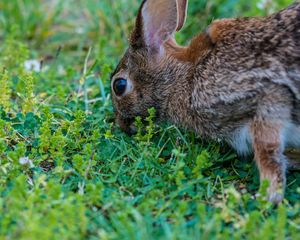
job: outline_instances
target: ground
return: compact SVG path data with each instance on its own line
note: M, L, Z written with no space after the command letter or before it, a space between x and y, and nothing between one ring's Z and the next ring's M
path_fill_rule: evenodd
M81 0L14 0L0 2L0 83L1 87L0 106L0 239L232 239L300 239L300 172L290 170L288 177L286 197L282 205L275 207L264 200L267 182L260 189L257 170L251 156L245 159L237 157L234 151L223 143L214 142L170 125L156 125L152 110L145 126L139 123L140 133L130 138L122 133L114 123L109 84L109 76L126 47L128 35L133 26L135 13L141 1ZM190 0L188 21L183 31L175 37L181 43L186 43L191 36L203 29L215 18L242 16L265 15L289 5L293 1L287 0L274 1L218 0ZM257 190L261 195L255 197Z

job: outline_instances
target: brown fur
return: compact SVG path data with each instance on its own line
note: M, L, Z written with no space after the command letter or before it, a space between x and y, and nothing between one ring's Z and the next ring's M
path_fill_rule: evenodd
M206 32L198 34L188 46L183 47L176 44L172 34L158 50L152 52L151 45L145 40L144 25L150 24L143 19L142 11L144 4L151 4L151 1L144 1L137 17L135 29L132 34L129 47L113 75L112 85L117 78L125 78L132 82L133 90L122 97L118 97L112 92L114 107L117 121L124 131L130 132L132 122L135 116L147 117L147 109L154 106L157 110L159 120L167 120L173 123L195 131L204 137L223 139L232 145L241 155L254 149L256 161L260 172L261 179L267 179L271 182L268 191L270 200L274 202L280 202L283 197L285 178L286 158L283 153L286 146L295 144L300 145L300 15L300 4L295 4L280 12L267 17L230 19L220 20L213 22ZM292 133L296 136L286 136ZM162 26L167 23L162 22Z
M207 31L208 34L212 42L215 43L219 41L222 41L222 38L225 38L227 34L226 33L234 28L236 24L236 19L224 19L220 20L215 20L209 27Z
M192 39L191 43L190 43L189 47L184 47L178 46L175 42L171 40L166 43L166 48L168 49L168 53L180 61L187 62L196 63L199 59L204 58L207 53L211 50L213 44L210 37L205 33L200 33L199 35Z

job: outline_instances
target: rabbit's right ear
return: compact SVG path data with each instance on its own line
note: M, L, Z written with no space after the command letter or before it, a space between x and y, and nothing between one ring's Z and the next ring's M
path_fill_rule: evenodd
M131 37L131 43L132 47L138 48L145 47L152 51L150 52L161 53L164 51L163 44L171 38L173 38L175 32L180 30L183 26L185 22L188 0L144 0L138 14L136 22L136 27Z

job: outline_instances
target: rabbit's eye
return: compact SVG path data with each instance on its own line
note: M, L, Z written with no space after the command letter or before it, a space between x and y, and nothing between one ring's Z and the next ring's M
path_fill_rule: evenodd
M127 86L127 80L122 78L118 78L120 79L116 79L113 84L113 89L116 95L119 96L123 95L125 93Z

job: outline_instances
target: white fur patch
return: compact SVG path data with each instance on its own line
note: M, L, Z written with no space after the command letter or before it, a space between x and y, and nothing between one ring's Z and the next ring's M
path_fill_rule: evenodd
M246 125L234 131L228 140L226 141L237 151L238 155L245 156L249 155L253 151L252 144L252 140L251 135L249 130L249 126ZM281 133L281 138L282 148L283 152L286 147L300 147L300 126L298 126L292 123L288 122L284 125L284 127Z
M230 138L228 139L227 140L230 145L237 151L238 155L243 155L241 156L249 155L252 151L252 142L249 130L249 126L246 125L234 131Z
M298 126L292 123L286 123L284 128L281 134L281 139L283 143L283 147L300 147L300 126Z

